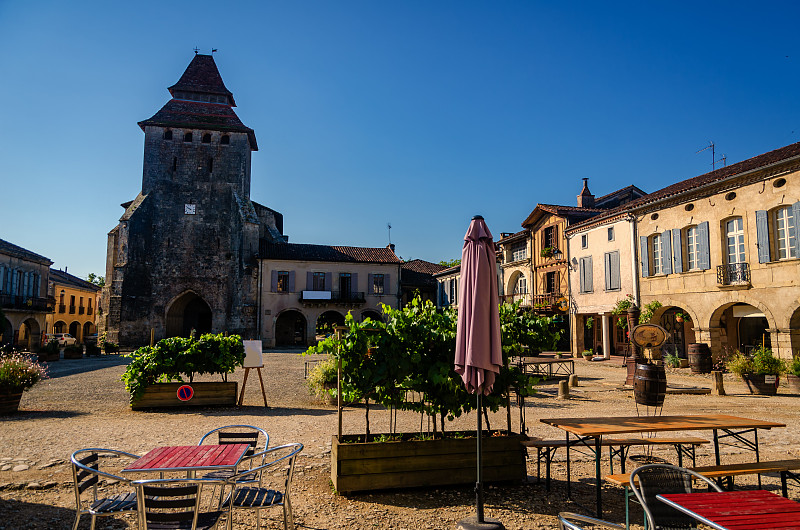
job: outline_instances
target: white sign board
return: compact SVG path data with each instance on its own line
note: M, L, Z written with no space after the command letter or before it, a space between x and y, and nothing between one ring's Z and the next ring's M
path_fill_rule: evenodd
M259 340L244 340L243 342L245 350L244 368L258 368L263 366L262 353L262 342Z
M331 291L309 291L307 290L302 292L303 300L331 300Z

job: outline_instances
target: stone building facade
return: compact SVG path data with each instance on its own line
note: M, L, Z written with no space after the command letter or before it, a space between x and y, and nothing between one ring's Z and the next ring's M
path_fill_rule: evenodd
M257 332L258 252L260 240L283 241L281 214L250 200L250 154L258 149L254 131L243 124L234 111L235 102L232 93L225 87L212 55L195 55L178 82L168 89L172 97L153 117L138 123L145 135L142 189L135 199L122 205L125 210L116 226L108 235L106 275L100 331L108 331L110 340L132 347L149 343L152 330L156 339L172 336L187 336L192 329L198 333L227 331L252 339Z
M21 247L0 239L0 302L5 318L0 321L0 344L11 344L33 351L40 346L46 329L46 317L53 309L53 300L47 296L47 290L50 268L53 262L45 257Z

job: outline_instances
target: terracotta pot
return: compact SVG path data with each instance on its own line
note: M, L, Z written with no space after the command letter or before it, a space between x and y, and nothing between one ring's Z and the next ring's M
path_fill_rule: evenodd
M18 411L22 395L22 392L9 392L0 390L0 415L11 414Z
M744 382L746 383L751 394L764 395L776 395L779 383L779 375L774 375L756 374L748 373L741 376ZM766 381L766 377L773 378L774 376L774 381Z

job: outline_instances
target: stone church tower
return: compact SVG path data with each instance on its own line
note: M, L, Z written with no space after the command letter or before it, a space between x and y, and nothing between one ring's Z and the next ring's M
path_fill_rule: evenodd
M168 89L172 97L155 115L139 124L145 134L142 188L135 200L122 204L125 211L116 227L109 233L101 331L108 331L108 339L129 347L149 344L152 328L156 339L173 336L188 336L193 328L198 333L228 331L250 339L257 336L257 294L260 280L258 261L259 239L275 242L284 241L281 214L250 200L251 152L258 150L254 131L243 124L234 111L235 102L232 93L225 87L212 55L195 55L178 82Z

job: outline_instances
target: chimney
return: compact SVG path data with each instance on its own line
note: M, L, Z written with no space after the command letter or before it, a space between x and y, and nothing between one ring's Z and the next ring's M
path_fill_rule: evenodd
M388 244L386 248L390 249L394 254L395 252L395 245L391 243L389 244Z
M583 187L580 194L577 197L577 206L583 208L590 208L594 207L595 202L594 201L595 197L591 193L588 188L588 178L583 178Z

